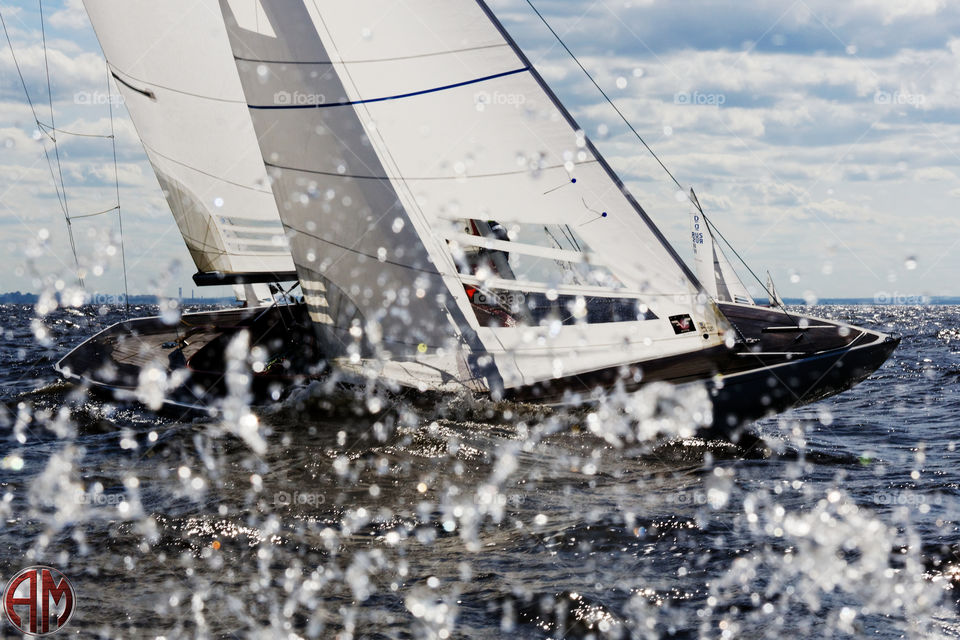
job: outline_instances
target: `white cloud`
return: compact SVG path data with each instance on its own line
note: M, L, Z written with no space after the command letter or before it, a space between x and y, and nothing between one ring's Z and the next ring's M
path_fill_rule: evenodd
M913 179L920 182L957 181L956 174L942 167L924 167L913 172Z
M888 25L900 19L934 16L946 7L946 0L859 0L852 3L855 8L860 8L870 11L878 11L883 17L883 23Z
M66 0L64 8L52 14L49 19L50 24L57 28L68 29L82 29L87 28L90 24L83 6L82 0Z

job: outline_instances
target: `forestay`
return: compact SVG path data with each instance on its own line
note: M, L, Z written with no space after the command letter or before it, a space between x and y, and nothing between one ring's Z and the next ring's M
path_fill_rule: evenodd
M241 273L269 273L292 272L294 268L224 29L222 16L215 0L123 0L83 0L116 83L196 266L202 272Z
M346 366L376 366L377 375L436 388L466 384L473 388L512 387L721 345L722 317L670 247L485 7L471 0L350 1L220 0L237 67L312 317Z

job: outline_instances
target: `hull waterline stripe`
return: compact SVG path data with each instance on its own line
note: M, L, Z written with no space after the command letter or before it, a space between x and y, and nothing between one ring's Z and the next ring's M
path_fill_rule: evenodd
M252 109L265 110L288 109L314 109L374 103L423 95L479 83L530 71L529 66L518 69L443 86L397 95L353 101L345 101L317 104L289 105L247 105Z

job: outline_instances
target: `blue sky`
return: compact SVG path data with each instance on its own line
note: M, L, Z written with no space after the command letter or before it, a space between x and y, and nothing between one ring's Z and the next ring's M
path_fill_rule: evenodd
M636 0L632 2L540 0L535 3L682 183L694 187L708 214L759 274L769 269L786 297L884 296L960 295L960 217L955 212L960 198L960 35L960 5L942 0L809 0L760 2ZM4 40L0 49L0 240L8 258L0 277L0 290L39 290L71 279L71 259L64 222L33 120ZM686 205L676 202L674 186L521 0L502 0L490 4L683 256L689 256ZM127 259L132 292L174 294L179 285L189 292L194 269L122 105L116 121ZM97 43L79 0L44 3L55 115L58 126L71 131L109 134L105 68ZM61 136L64 180L72 213L100 211L115 203L110 140ZM0 2L41 121L49 119L37 2ZM75 221L78 250L92 266L87 289L113 293L122 289L114 215Z

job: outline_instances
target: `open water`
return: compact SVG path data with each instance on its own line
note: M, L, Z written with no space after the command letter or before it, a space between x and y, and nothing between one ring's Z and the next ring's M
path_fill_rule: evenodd
M0 578L37 563L54 566L70 578L79 599L63 637L128 638L698 638L959 637L954 573L960 571L960 307L821 307L806 311L904 336L901 347L875 376L838 397L756 423L739 443L697 440L686 423L685 399L645 396L633 414L606 405L567 413L461 399L431 412L375 397L360 405L325 397L319 387L298 392L276 405L247 412L234 406L226 420L119 404L58 381L52 363L97 329L120 319L118 312L91 307L58 310L38 320L32 306L5 306L0 317ZM6 621L1 633L16 637Z

